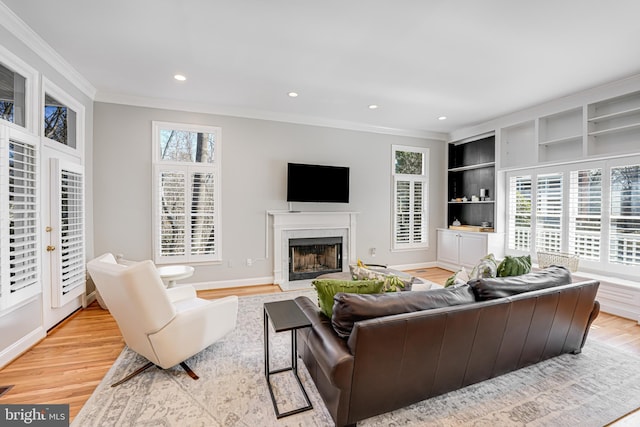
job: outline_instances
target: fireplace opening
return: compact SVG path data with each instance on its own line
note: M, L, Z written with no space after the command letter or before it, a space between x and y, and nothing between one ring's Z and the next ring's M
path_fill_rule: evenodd
M309 238L289 239L289 281L312 279L323 274L342 271L342 237L326 237L321 238Z

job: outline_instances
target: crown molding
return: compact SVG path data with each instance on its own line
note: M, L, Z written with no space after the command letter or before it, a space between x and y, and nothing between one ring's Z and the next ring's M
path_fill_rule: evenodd
M77 88L92 100L94 99L97 91L95 87L47 43L6 5L0 0L0 25L5 28L20 41L33 51L58 72Z
M122 94L98 92L93 101L108 103L169 110L191 112L255 119L333 128L392 135L446 141L449 136L444 133L421 130L392 128L354 122L273 112L266 111L226 107L167 99L142 97Z

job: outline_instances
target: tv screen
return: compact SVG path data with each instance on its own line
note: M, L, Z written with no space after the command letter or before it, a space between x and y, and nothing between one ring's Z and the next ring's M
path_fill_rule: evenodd
M287 192L287 202L313 202L336 203L349 203L349 167L343 167L316 165L293 163L288 163Z

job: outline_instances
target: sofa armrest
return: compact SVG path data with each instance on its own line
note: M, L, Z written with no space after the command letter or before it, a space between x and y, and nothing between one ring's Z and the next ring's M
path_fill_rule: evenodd
M168 288L167 291L168 296L171 302L175 303L176 302L188 299L196 298L197 296L196 291L194 287L190 285L182 285L176 287Z
M307 336L307 345L326 377L329 378L334 386L341 389L349 389L351 386L351 382L353 367L353 356L350 352L345 340L339 337L332 328L330 320L320 312L319 308L308 297L299 297L294 300L305 314L312 324L311 331Z

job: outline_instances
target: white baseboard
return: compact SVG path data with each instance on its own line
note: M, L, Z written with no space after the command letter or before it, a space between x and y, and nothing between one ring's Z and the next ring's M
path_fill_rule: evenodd
M419 263L410 264L396 265L389 265L388 268L389 268L402 271L409 270L415 270L425 268L429 268L436 267L437 265L435 261L431 262Z
M34 330L0 352L0 369L4 368L8 364L15 359L28 350L40 341L46 336L46 332L43 327L39 327Z

